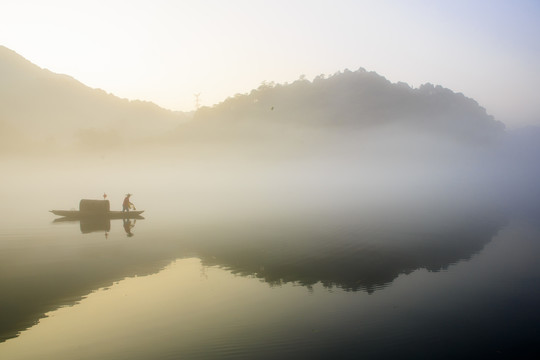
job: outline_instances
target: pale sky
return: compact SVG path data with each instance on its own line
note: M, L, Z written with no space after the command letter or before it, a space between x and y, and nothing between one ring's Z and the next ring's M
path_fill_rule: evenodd
M41 67L71 76L91 87L103 89L123 98L147 100L169 109L191 111L195 106L195 93L199 93L202 105L212 105L238 93L247 93L265 81L292 82L304 74L309 79L321 74L329 75L345 69L356 70L361 67L378 73L393 82L403 81L415 87L427 82L444 86L473 98L491 114L511 127L540 123L540 0L451 0L446 1L426 0L367 1L357 0L104 0L0 0L0 43Z

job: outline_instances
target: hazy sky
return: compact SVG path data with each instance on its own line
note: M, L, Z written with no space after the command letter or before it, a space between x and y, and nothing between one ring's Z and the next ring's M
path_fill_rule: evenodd
M319 74L331 74L346 69L355 70L360 67L379 73L393 82L404 81L415 87L426 82L442 85L475 99L495 117L511 126L529 123L540 124L540 23L540 1L534 0L373 1L319 0L144 0L83 0L0 0L0 44L12 49L41 67L70 75L90 86L100 88L124 98L149 100L169 109L191 111L195 104L194 93L200 93L202 105L211 105L237 93L249 92L263 81L292 82L304 74L310 79Z

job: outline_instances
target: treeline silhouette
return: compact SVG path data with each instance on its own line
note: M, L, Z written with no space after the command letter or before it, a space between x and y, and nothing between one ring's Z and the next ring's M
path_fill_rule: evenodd
M157 147L164 144L181 146L193 142L232 142L255 143L265 138L270 143L288 138L297 143L299 131L304 139L328 132L338 136L354 130L362 134L371 130L395 127L400 131L440 136L471 144L490 142L504 135L504 125L493 118L476 101L442 87L429 84L414 89L403 83L392 83L378 74L361 69L354 71L346 70L330 76L321 75L310 81L303 77L291 83L279 84L265 82L258 88L246 94L237 94L214 106L200 108L193 114L165 110L152 103L122 99L99 89L92 89L66 75L60 75L38 67L11 50L0 46L0 119L1 140L0 152L6 153L24 150L42 153L48 149L60 148L66 150L111 151L128 147Z
M345 129L355 128L367 131L372 128L391 125L399 125L413 131L433 132L439 135L443 134L453 138L484 142L500 136L504 130L504 124L495 120L476 101L442 87L427 84L415 89L404 83L392 83L383 77L373 72L368 72L362 68L356 71L345 70L328 77L321 75L310 81L302 78L290 84L263 83L260 87L247 94L239 94L211 107L204 107L195 113L193 124L200 132L204 129L236 126L246 127L267 124L274 124ZM188 126L182 126L178 132L182 132Z

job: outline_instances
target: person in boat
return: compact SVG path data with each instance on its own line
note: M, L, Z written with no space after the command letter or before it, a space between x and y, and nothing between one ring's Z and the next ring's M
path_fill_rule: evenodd
M133 207L133 209L135 209L134 204L130 202L130 198L131 194L126 194L126 196L124 199L122 207L122 211L125 212L125 211L129 212L131 207Z

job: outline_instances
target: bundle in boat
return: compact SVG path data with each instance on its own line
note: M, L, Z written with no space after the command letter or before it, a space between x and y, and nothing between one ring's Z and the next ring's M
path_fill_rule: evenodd
M108 214L110 210L110 205L109 200L97 200L83 199L80 201L79 208L80 212L91 214Z

